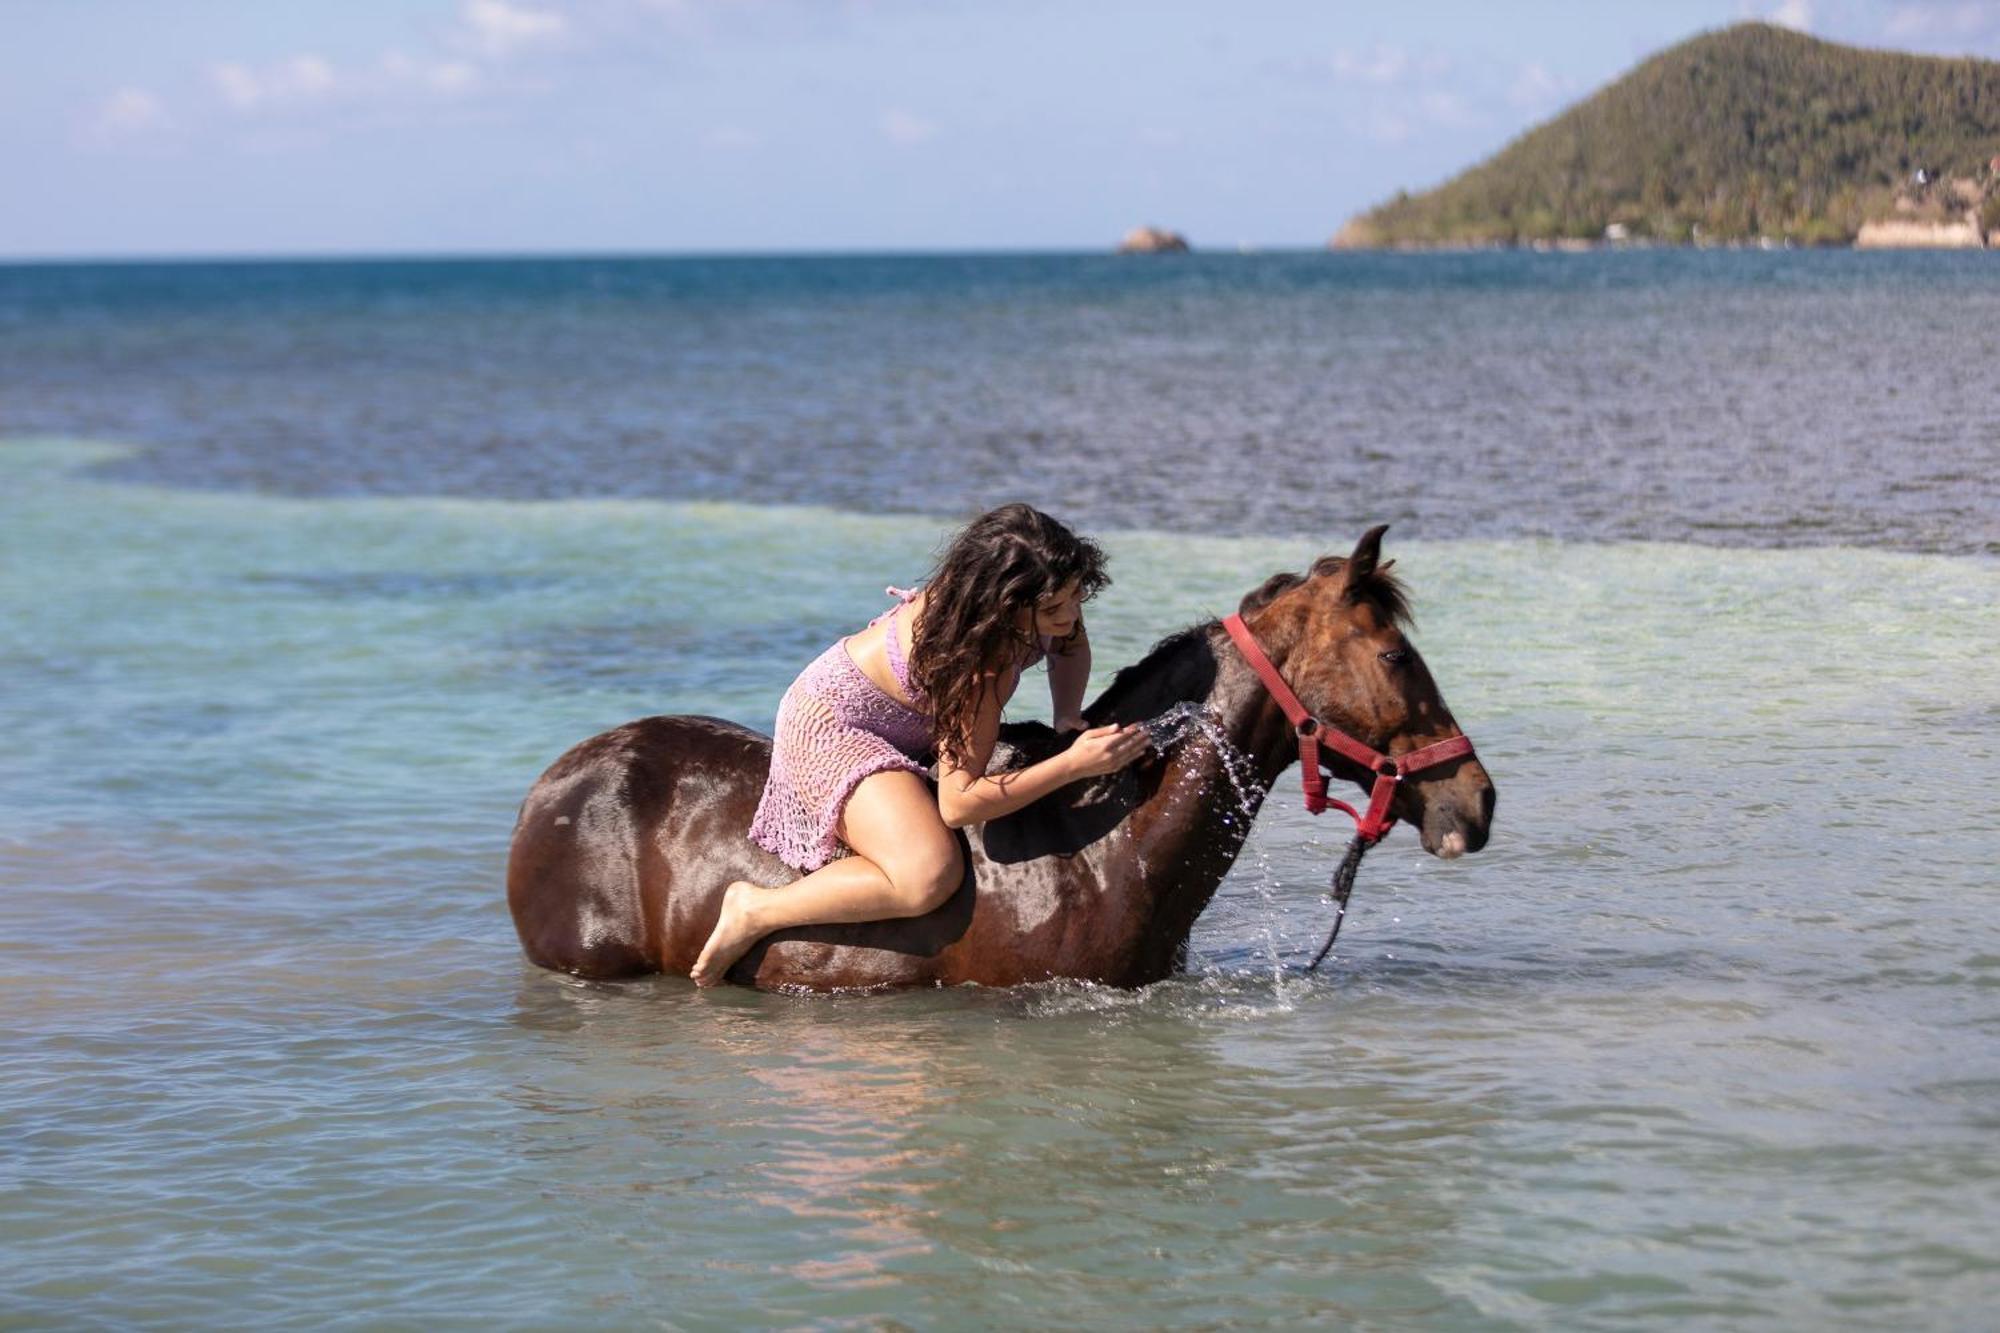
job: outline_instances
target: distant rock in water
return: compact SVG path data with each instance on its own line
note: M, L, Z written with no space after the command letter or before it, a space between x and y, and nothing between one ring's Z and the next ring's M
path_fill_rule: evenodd
M1329 243L1335 249L1509 246L1560 248L1601 244L1977 244L2000 224L2000 60L1932 57L1840 46L1780 27L1751 23L1697 36L1653 56L1620 79L1517 138L1497 154L1430 191L1399 194L1343 226Z
M1143 253L1188 253L1191 247L1185 237L1180 233L1154 226L1141 226L1127 233L1117 247L1118 253L1124 254Z

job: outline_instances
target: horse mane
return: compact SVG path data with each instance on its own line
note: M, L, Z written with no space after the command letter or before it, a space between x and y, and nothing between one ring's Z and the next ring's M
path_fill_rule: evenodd
M1140 722L1160 715L1177 703L1207 697L1218 670L1208 635L1218 622L1212 620L1182 629L1162 639L1138 662L1117 670L1112 682L1085 712L1092 726L1114 722ZM989 764L988 773L1021 768L1057 753L1069 742L1041 721L1002 722L994 760Z
M1092 721L1135 721L1154 717L1179 702L1206 697L1213 686L1217 667L1209 636L1218 622L1211 620L1187 627L1160 640L1140 661L1117 670L1110 685L1091 706Z
M1391 572L1396 561L1390 560L1381 563L1348 591L1351 598L1372 607L1386 621L1407 629L1413 621L1409 595L1401 581ZM1316 577L1342 577L1348 562L1346 557L1326 556L1315 561L1310 573Z

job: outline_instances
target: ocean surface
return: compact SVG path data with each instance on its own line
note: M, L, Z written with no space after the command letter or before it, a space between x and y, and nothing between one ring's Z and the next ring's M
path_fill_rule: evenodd
M2000 1300L2000 263L1989 256L1653 252L1594 255L801 258L0 267L0 1324L12 1327L1344 1327L1395 1329L1982 1329ZM1446 865L1400 829L1367 860L1337 954L1309 976L1343 828L1305 815L1288 774L1195 936L1188 974L1136 993L1073 984L824 998L555 977L521 959L501 892L515 805L569 744L641 714L706 711L767 728L784 684L824 643L866 621L971 511L1018 496L1071 518L1106 541L1117 582L1090 611L1100 684L1159 638L1381 523L1418 604L1416 640L1501 791L1491 846ZM1032 679L1015 714L1046 710Z

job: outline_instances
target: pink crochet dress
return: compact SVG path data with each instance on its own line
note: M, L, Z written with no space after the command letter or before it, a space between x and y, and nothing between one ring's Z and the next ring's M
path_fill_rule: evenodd
M795 868L809 872L850 853L835 831L846 802L861 781L878 772L897 769L926 774L934 740L931 716L894 700L867 678L848 654L844 637L826 650L802 672L784 694L777 713L771 769L749 835L754 842ZM896 616L916 593L891 587L887 591L900 602L873 623L886 621L885 645L894 679L920 709L924 698L912 682L896 631Z

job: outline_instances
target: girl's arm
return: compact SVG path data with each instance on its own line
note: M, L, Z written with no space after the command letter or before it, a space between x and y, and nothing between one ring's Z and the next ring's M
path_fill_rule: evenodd
M997 740L1002 704L996 688L989 680L974 727L974 753L963 758L941 753L938 768L938 794L940 814L947 827L957 828L987 821L1011 813L1056 789L1085 777L1116 771L1138 758L1148 745L1148 735L1140 726L1107 726L1085 730L1067 750L1026 768L988 776L984 772Z
M1082 707L1091 668L1091 651L1085 624L1079 619L1070 642L1056 641L1049 649L1048 678L1053 708L1053 724L1056 732L1083 731L1087 725L1082 716Z

